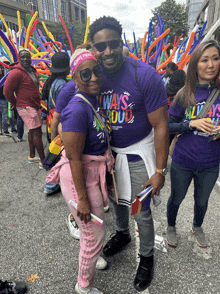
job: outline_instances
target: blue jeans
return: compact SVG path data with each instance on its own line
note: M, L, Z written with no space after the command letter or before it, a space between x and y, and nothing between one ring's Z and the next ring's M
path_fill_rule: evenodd
M2 115L2 124L3 130L4 132L8 132L8 102L7 100L0 100L0 111ZM9 119L9 122L11 127L11 131L15 130L14 113L12 110L12 118Z
M15 109L15 110L17 117L17 128L18 136L17 134L18 139L22 139L23 138L24 130L24 122L23 120L18 113L17 109Z
M175 226L176 222L177 213L180 205L184 199L191 182L194 178L194 212L193 227L201 227L207 210L209 197L216 182L219 174L219 165L211 168L201 169L197 169L189 168L179 165L172 161L171 166L170 172L171 182L171 194L168 201L167 206L167 217L169 226Z

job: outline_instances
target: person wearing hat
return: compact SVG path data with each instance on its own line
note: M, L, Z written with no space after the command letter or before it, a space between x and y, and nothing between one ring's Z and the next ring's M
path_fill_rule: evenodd
M19 50L19 62L12 63L9 67L11 70L5 82L4 87L3 93L6 98L11 104L13 108L17 108L19 114L23 120L29 131L28 136L30 155L28 158L29 163L39 162L39 168L43 168L42 162L43 162L45 157L44 152L42 138L41 120L40 101L41 100L39 92L39 77L37 72L35 68L31 64L32 61L30 52L26 49ZM35 150L37 150L39 157L35 155ZM15 97L14 92L16 95Z
M69 63L70 61L68 54L63 52L58 52L53 55L51 59L52 65L50 69L50 71L52 74L47 80L42 90L42 100L47 100L47 104L48 112L49 113L53 114L56 106L57 98L60 92L63 87L67 82L66 78L70 71ZM59 184L49 183L45 183L44 189L44 193L48 195L49 195L56 192L60 190L60 188ZM48 133L48 140L50 143L51 139L51 135L52 134Z

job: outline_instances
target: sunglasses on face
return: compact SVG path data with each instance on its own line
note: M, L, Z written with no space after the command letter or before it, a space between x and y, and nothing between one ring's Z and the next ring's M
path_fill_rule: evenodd
M102 75L102 73L100 69L99 65L97 65L92 69L94 70L92 70L88 68L81 70L80 73L81 80L84 82L86 82L90 81L92 76L92 71L96 77L101 77Z
M97 51L102 52L106 50L107 46L108 46L112 49L116 49L120 46L121 42L121 40L119 39L115 39L117 40L113 40L104 42L100 42L93 45L97 50Z

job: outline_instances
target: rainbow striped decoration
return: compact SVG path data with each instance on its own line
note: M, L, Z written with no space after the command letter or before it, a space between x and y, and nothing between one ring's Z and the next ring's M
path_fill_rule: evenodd
M135 198L135 199L132 203L132 209L131 214L132 216L142 211L148 210L150 208L151 196L151 192L153 189L153 187L149 186L148 187L138 194Z

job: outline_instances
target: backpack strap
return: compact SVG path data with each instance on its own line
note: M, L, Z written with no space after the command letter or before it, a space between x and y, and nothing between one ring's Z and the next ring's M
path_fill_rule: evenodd
M57 79L51 84L53 85L54 82L55 82L54 86L53 87L53 93L52 95L52 89L51 91L52 86L51 85L50 90L50 95L53 106L54 109L56 106L56 102L53 96L55 96L53 94L54 94L54 91L58 89L62 84L58 85L58 86L56 89L57 83L58 83L63 80L66 81L64 79L58 78Z
M196 118L196 119L200 119L205 117L212 106L216 100L220 92L220 90L219 90L215 88L214 88L211 93L204 106Z

